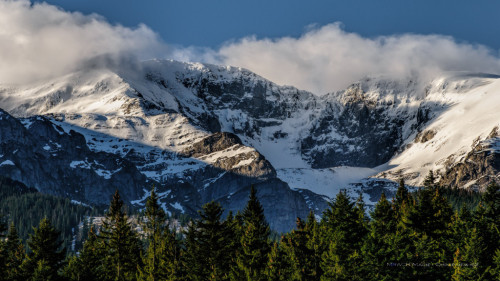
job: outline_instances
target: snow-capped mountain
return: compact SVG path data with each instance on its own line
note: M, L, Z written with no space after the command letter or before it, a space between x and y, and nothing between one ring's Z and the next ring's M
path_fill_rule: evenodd
M142 205L151 185L159 186L164 208L172 212L194 213L205 202L218 199L229 211L243 208L250 185L255 185L272 226L280 230L290 229L296 216L304 217L310 209L319 213L326 206L325 199L332 197L342 188L347 188L355 196L360 190L369 204L377 200L382 190L390 195L398 178L403 177L412 185L419 185L430 169L436 170L444 183L458 187L483 186L487 180L496 178L497 133L500 114L495 107L500 96L500 80L494 75L448 73L432 81L422 81L418 79L396 80L381 76L364 78L342 91L320 96L288 86L279 86L247 70L239 68L161 60L145 61L138 67L114 71L106 69L82 70L57 79L21 86L0 85L0 108L4 108L2 123L9 118L9 134L1 131L0 172L43 191L71 196L85 202L106 202L114 188L127 190L125 198L135 204ZM29 135L33 143L22 145L34 155L43 155L44 159L28 171L23 166L32 156L16 156L12 149L22 144L8 141L7 134L13 141L20 135ZM64 182L76 173L96 180L80 182L80 190L70 187L75 183L70 181L58 187L39 182ZM53 163L57 166L38 172L44 165L39 163ZM65 147L61 138L67 138L72 147ZM78 146L83 152L72 152Z

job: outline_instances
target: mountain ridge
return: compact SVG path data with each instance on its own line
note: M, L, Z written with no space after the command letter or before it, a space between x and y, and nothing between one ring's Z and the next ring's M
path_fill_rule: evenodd
M440 135L438 127L451 126L453 119L443 123L439 119L467 103L474 107L483 89L500 90L498 75L456 73L443 75L430 82L413 79L397 80L382 76L365 77L344 90L320 96L288 86L279 86L249 71L240 68L169 61L154 60L145 62L138 69L115 72L108 70L81 71L45 83L17 88L0 86L0 106L18 118L41 115L68 134L72 130L82 136L91 152L110 153L133 164L148 181L163 186L166 208L171 211L194 210L208 200L218 200L235 210L240 200L230 201L233 195L253 184L268 188L270 182L275 182L276 194L291 194L290 204L283 203L279 206L303 217L311 210L319 212L326 206L325 196L332 197L342 188L347 188L355 197L358 192L363 193L367 203L372 205L382 191L391 194L398 179L403 176L411 185L418 186L428 170L435 170L445 183L456 187L450 172L472 148L464 149L465 140L452 147L450 138ZM491 139L481 131L491 132L491 128L477 129L468 139L477 137L484 143ZM482 127L497 124L495 112L490 108L488 122ZM438 158L429 155L428 150L446 146ZM76 168L93 166L81 159L74 159ZM141 204L143 186L130 201ZM423 162L413 155L420 153L429 157ZM495 168L488 171L490 179L496 179ZM464 187L470 182L465 178L457 182ZM377 183L376 192L370 185L370 178ZM443 159L455 154L446 166ZM307 198L301 194L300 190L308 190ZM497 100L493 95L488 102ZM485 174L479 171L476 178ZM216 149L217 143L225 144ZM385 186L379 183L389 180Z

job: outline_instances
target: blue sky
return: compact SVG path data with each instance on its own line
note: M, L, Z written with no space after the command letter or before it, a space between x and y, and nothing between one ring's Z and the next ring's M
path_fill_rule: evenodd
M241 38L250 35L255 35L259 38L267 37L272 38L287 36L299 37L312 24L322 25L342 21L344 30L367 37L405 33L430 34L440 34L453 36L457 41L484 44L496 50L500 49L500 1L490 0L456 0L452 1L430 0L351 0L347 1L325 0L302 1L298 0L255 0L249 1L227 0L147 0L143 1L131 0L49 0L48 2L70 11L79 11L83 13L98 13L111 22L133 27L142 22L159 34L166 43L187 46L198 46L217 47L227 41Z

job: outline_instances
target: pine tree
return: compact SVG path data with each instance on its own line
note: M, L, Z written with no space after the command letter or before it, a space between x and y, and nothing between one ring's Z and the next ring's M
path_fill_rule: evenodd
M430 170L428 174L424 180L423 184L425 188L434 188L436 183L436 180L434 174L432 170Z
M394 277L395 269L389 266L389 264L394 263L397 257L394 255L392 242L396 233L396 217L394 209L387 199L384 193L382 193L381 197L376 205L374 210L371 214L372 221L370 224L370 231L362 250L363 254L364 262L363 270L365 271L366 280L388 280L395 279Z
M143 258L144 267L139 270L138 280L146 280L150 281L159 280L160 273L159 266L160 255L162 254L161 243L166 221L166 215L164 211L158 203L158 197L155 191L155 187L151 188L150 196L147 198L146 203L145 217L142 224L148 243L148 248L146 254Z
M479 258L479 266L481 271L485 272L484 279L487 280L492 278L490 270L495 267L494 262L495 255L497 250L500 249L500 228L498 208L500 195L500 189L496 183L491 183L486 189L482 197L479 205L473 216L473 224L478 234L477 234L481 239L486 247Z
M485 193L484 191L481 202L482 201L486 210L486 215L491 218L493 222L499 223L499 221L494 219L500 217L500 186L495 182L491 182L486 188Z
M291 280L314 280L315 272L313 266L313 250L308 247L308 241L310 234L306 228L304 222L298 217L296 222L297 228L283 237L280 244L286 254L286 257L290 264L291 274Z
M93 280L97 281L101 280L105 280L105 272L103 266L104 262L102 260L106 258L106 254L103 241L99 239L92 226L90 229L87 240L84 243L78 257L76 256L70 257L68 264L64 270L64 276L71 281L76 281Z
M58 277L57 273L55 273L50 265L48 261L41 259L43 260L38 260L35 267L30 279L28 280L33 281L50 281L59 280Z
M451 206L441 194L439 188L430 186L423 189L418 192L416 204L410 209L405 222L407 227L408 227L420 234L425 234L433 238L439 238L437 237L448 238L442 236L449 230L449 226L453 214Z
M310 280L314 280L316 281L320 280L320 276L322 275L321 262L321 258L326 249L325 250L324 244L321 239L320 228L313 211L311 211L308 216L305 226L308 236L307 241L307 246L310 252L310 260L311 272L311 276Z
M292 280L292 274L291 269L292 267L288 258L285 252L280 248L279 243L275 242L272 247L270 252L268 255L268 260L266 268L265 273L267 280L272 281L285 281ZM283 236L282 240L285 238Z
M0 268L4 268L6 265L6 263L8 252L5 247L5 243L4 243L2 238L5 237L5 231L7 230L6 225L2 216L0 214ZM4 277L1 273L0 276L0 281L4 280Z
M410 201L410 195L407 188L406 187L405 182L403 178L401 178L399 182L399 185L394 198L393 199L393 203L392 205L395 211L396 216L397 215L401 213L401 209L405 206L407 206ZM398 216L398 220L400 219Z
M249 200L242 214L242 227L241 248L238 254L237 259L238 268L244 275L247 280L262 280L265 278L264 271L267 263L268 255L271 249L269 242L270 228L265 219L263 207L258 200L256 195L256 191L252 185L250 192Z
M325 227L325 236L324 241L328 241L328 250L323 254L321 266L324 273L320 280L346 280L346 278L357 279L362 278L360 270L360 266L362 263L361 248L367 233L366 219L364 215L364 208L362 201L358 200L358 204L354 204L347 195L345 191L338 193L334 201L328 204L331 207L324 212L322 223Z
M5 244L6 253L7 253L5 265L5 271L3 277L7 280L22 280L23 272L22 274L21 267L25 253L24 247L21 240L19 238L16 228L13 223L11 223Z
M139 240L136 234L131 227L127 216L123 210L123 203L117 190L112 199L109 210L103 222L103 226L99 237L103 243L104 249L106 256L102 261L106 279L116 280L120 281L125 280L135 280L137 267L140 263L140 258L141 248Z
M476 229L474 228L467 239L463 248L463 254L458 248L455 254L455 258L454 262L458 262L454 266L454 273L452 277L457 280L490 280L489 278L485 278L485 273L486 267L480 264L483 255L487 247L484 242L482 238L478 233Z
M164 211L158 203L158 197L153 186L151 193L146 202L145 220L143 224L148 243L148 248L143 260L144 265L139 271L138 276L138 280L145 280L149 281L160 280L174 280L178 277L180 278L178 269L180 256L180 248L174 234L169 229L166 219L166 215Z
M31 278L51 278L52 281L58 278L58 272L63 266L66 253L66 248L61 249L62 242L60 239L60 232L54 228L47 218L43 218L38 227L34 229L34 233L30 235L30 237L27 242L30 252L26 257L26 259L22 265L24 273Z
M223 210L220 204L213 201L204 205L201 212L199 212L201 218L195 223L191 223L186 234L186 251L184 263L188 276L188 280L229 280L231 256L229 254L231 245L227 243L232 235L234 235L231 228L226 223L221 221Z
M493 266L490 268L489 273L493 280L500 280L500 249L497 249L493 260Z
M225 222L229 230L229 233L233 234L227 239L228 249L227 253L230 258L230 280L238 280L243 278L241 272L237 266L237 255L240 250L241 246L240 242L241 236L241 227L240 220L241 216L238 212L236 216L233 216L233 213L230 211L227 216Z

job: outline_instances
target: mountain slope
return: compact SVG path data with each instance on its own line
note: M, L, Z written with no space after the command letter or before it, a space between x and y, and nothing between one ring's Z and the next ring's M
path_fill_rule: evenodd
M490 163L496 163L496 136L490 136L500 117L495 108L500 83L497 76L459 73L445 74L432 81L420 81L418 77L405 80L396 80L382 76L367 77L353 84L345 90L321 96L286 86L279 86L247 70L239 68L170 61L154 60L144 62L140 67L114 71L103 69L79 71L60 78L20 87L0 86L0 107L17 117L25 117L43 115L46 121L60 127L65 135L80 134L84 137L89 153L111 155L135 167L143 179L133 188L135 193L128 200L140 205L150 185L154 183L160 186L164 207L168 210L194 214L203 203L212 200L222 201L230 210L244 205L243 192L252 184L262 186L264 205L272 209L282 209L294 216L305 216L310 209L319 212L326 206L324 198L313 193L333 197L342 188L348 188L352 195L362 191L368 204L374 204L383 189L389 194L394 191L398 179L403 176L411 185L418 186L429 169L437 170L444 183L453 186L470 186L475 183L484 184L485 166L490 166L488 180L496 177L496 166L487 164L472 166L467 164L466 157L470 151L489 151ZM96 171L100 168L81 157L68 162L77 168ZM266 214L274 224L284 229L294 224L281 222L282 215ZM276 196L264 197L271 191L288 199L275 202ZM453 170L462 169L463 178L455 181ZM110 166L106 174L111 177L118 168Z

